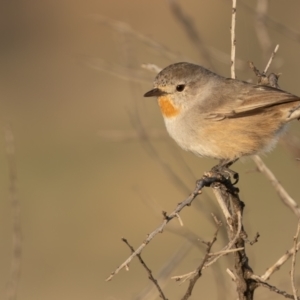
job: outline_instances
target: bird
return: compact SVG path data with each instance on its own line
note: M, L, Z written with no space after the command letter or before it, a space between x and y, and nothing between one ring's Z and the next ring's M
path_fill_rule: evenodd
M289 122L300 118L300 98L288 92L269 86L258 85L235 79L223 77L199 65L186 62L179 62L168 66L158 73L154 80L152 89L143 95L146 97L156 97L168 132L178 145L185 150L190 151L200 157L213 158L219 160L216 170L227 169L240 158L270 151L274 148L280 136L284 133Z

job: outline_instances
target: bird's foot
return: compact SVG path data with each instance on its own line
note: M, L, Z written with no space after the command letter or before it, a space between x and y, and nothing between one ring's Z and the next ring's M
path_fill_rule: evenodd
M211 171L212 172L219 174L229 180L230 180L231 176L235 181L231 184L234 185L235 185L238 183L239 179L239 174L229 168L236 160L234 161L226 162L222 162L222 161L217 165L212 168Z

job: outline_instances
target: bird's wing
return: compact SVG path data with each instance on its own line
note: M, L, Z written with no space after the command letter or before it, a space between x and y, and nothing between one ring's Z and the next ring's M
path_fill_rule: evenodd
M227 99L223 103L220 108L215 110L214 112L207 115L207 119L220 120L227 118L235 118L242 117L256 113L270 107L292 102L300 102L300 98L294 95L284 91L267 86L259 86L241 82L244 86L237 87L236 91L242 90L242 93L237 92L230 96L223 96Z

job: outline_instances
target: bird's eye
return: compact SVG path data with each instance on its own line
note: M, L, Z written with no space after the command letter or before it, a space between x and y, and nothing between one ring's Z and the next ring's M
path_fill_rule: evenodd
M179 92L182 92L184 90L185 86L184 84L181 84L176 86L176 90Z

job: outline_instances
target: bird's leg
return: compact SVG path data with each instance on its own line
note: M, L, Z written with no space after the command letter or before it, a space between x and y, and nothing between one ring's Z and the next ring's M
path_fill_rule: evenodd
M213 172L221 173L222 175L225 173L229 174L231 176L235 179L235 182L231 184L233 184L234 185L238 183L239 179L239 175L238 173L234 171L229 168L232 164L238 160L238 158L234 160L221 160L218 165L214 166L212 169Z

